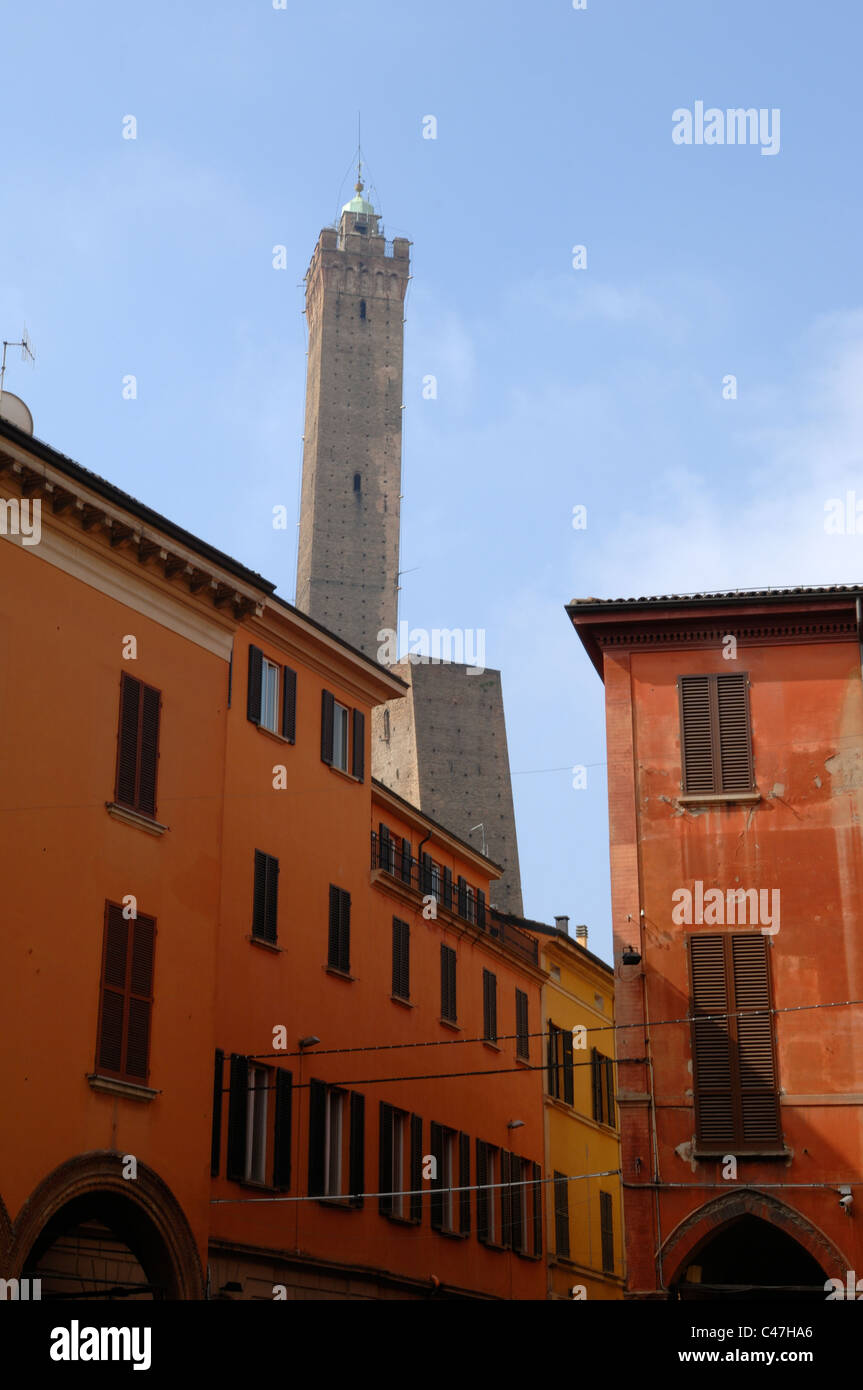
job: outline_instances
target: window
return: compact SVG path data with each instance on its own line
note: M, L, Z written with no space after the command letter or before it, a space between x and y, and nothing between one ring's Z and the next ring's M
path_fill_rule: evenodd
M539 1164L514 1154L504 1152L501 1156L504 1182L509 1169L509 1187L502 1192L503 1201L504 1227L502 1243L510 1246L517 1253L531 1257L541 1255L541 1169Z
M351 904L350 893L331 884L329 891L328 965L328 967L348 974L350 970L350 908Z
M278 727L279 667L265 659L262 662L262 693L260 723L269 730L276 732Z
M392 995L408 1001L410 995L410 928L407 922L394 918L393 927Z
M378 849L379 853L379 866L390 874L395 875L396 842L386 825L380 822L379 827Z
M596 1121L611 1126L615 1126L615 1113L613 1060L604 1056L596 1049L592 1049L591 1058L593 1117Z
M322 695L321 750L322 761L351 775L361 783L364 779L365 753L365 717L362 711L349 708L337 702L329 691L323 690Z
M477 1185L477 1239L485 1244L497 1244L501 1235L500 1212L500 1187L496 1185L500 1180L500 1149L478 1139L476 1147Z
M155 818L156 800L156 785L161 696L158 690L123 672L121 679L121 686L115 795L115 800L118 804Z
M277 913L279 862L277 858L256 849L254 859L253 917L252 928L252 936L274 944L277 939Z
M445 945L441 945L441 1018L454 1023L457 1018L456 977L456 950Z
M252 1065L248 1070L246 1141L244 1176L247 1181L264 1183L266 1174L267 1146L267 1109L269 1072L266 1068Z
M754 786L749 701L749 679L746 673L680 676L679 685L683 782L684 793L691 795L753 790Z
M366 300L361 300L359 307L361 320L366 320L367 312ZM356 230L365 235L366 229L364 225L357 225Z
M379 1115L379 1209L383 1215L417 1224L421 1221L422 1205L423 1134L421 1118L381 1101Z
M146 1083L149 1072L150 1025L153 996L153 970L156 927L155 919L139 913L136 918L127 920L122 906L106 901L105 912L96 1059L96 1071L138 1084Z
M324 1196L341 1196L343 1192L343 1184L344 1174L342 1133L345 1093L340 1090L332 1089L327 1092L325 1112L325 1128L324 1143L325 1147L324 1168Z
M230 1180L269 1185L279 1189L289 1189L291 1180L292 1074L284 1069L261 1067L243 1054L231 1054L230 1069L227 1157L227 1176ZM214 1104L211 1173L219 1172L221 1117L221 1090L224 1054L217 1050L214 1080L214 1098L218 1094L218 1105ZM267 1182L272 1153L272 1183ZM274 1104L269 1102L274 1092Z
M359 1207L363 1205L364 1177L364 1098L362 1094L330 1086L320 1080L311 1080L309 1089L310 1103L309 1160L308 1186L310 1195L339 1201L344 1205Z
M349 727L349 712L347 708L334 701L333 711L334 727L332 765L346 771L348 767Z
M269 660L258 647L250 645L247 696L247 718L258 726L281 736L291 743L295 742L296 722L296 672L287 666L281 666Z
M431 1212L431 1228L450 1234L466 1236L470 1231L470 1139L468 1135L433 1122L431 1126L430 1145L431 1156L435 1160L432 1179Z
M358 495L361 491L361 477L360 473L355 473L353 479L353 490Z
M487 1041L496 1042L497 1036L497 983L495 974L487 970L483 970L483 1003L484 1037Z
M433 861L431 865L429 891L438 903L441 899L441 875L440 866Z
M402 837L401 842L400 867L400 874L402 881L409 885L412 883L412 870L413 866L412 851L412 845L410 840Z
M762 934L692 935L689 940L692 1000L691 1005L697 1142L701 1149L727 1154L776 1148L782 1144L767 940Z
M530 1052L529 1043L528 1008L528 996L525 991L515 988L516 1035L516 1056L523 1059L529 1059Z
M573 1041L571 1031L556 1027L549 1019L548 1028L548 1053L547 1062L549 1095L561 1100L570 1105L574 1105Z
M569 1185L566 1176L555 1171L553 1183L554 1198L555 1234L555 1246L558 1257L569 1258L570 1254L569 1205L568 1197Z
M613 1220L613 1199L611 1193L599 1191L602 1262L603 1272L614 1273L614 1243Z

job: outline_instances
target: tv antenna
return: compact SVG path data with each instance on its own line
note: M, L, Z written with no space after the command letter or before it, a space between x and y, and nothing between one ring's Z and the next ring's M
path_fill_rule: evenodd
M4 381L6 370L7 350L11 347L19 347L21 351L21 359L25 364L28 360L35 365L35 356L25 324L21 340L14 342L3 340L2 349L2 360L0 360L0 399L2 399Z

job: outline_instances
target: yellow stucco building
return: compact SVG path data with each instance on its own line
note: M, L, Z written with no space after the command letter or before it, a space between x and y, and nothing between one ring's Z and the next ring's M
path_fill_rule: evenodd
M546 1173L552 1177L546 1203L546 1240L549 1298L622 1299L624 1283L624 1252L620 1168L620 1141L615 1091L614 976L613 969L586 948L586 928L577 927L575 939L567 933L568 919L559 918L555 928L529 923L540 941L540 960L547 977L542 992L544 1025L547 1030L543 1104Z

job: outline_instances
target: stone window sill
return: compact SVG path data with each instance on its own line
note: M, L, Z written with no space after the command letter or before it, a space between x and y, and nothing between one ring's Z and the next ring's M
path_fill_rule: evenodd
M122 1080L94 1073L86 1075L91 1088L96 1091L120 1096L125 1098L147 1102L154 1100L161 1092L143 1085Z
M335 977L352 983L355 979L349 972L343 971L339 968L327 965L329 966L324 967L326 973Z
M417 1006L408 999L398 995L392 994L391 997L392 1002L408 1009L412 1009Z
M682 805L689 805L735 803L751 804L759 802L762 798L758 790L732 792L680 794L675 800Z
M105 802L106 808L111 816L134 827L156 836L160 836L167 831L169 827L142 813L115 802Z
M249 933L246 938L249 942L270 952L278 954L283 952L284 949L277 944Z
M295 740L287 738L285 736L258 723L256 726L258 732L280 743L290 746L294 745Z
M443 1018L439 1018L439 1023L446 1028L455 1032L459 1032L463 1031L461 1026L454 1020Z

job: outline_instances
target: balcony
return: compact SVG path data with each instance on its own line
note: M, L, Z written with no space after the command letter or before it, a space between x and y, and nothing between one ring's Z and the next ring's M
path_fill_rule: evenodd
M534 965L538 965L538 943L530 934L513 924L490 920L484 893L459 877L454 882L450 871L425 855L422 863L403 849L403 840L393 836L382 839L376 831L371 833L371 869L381 869L422 896L434 896L442 906L460 920L486 933L508 949Z

